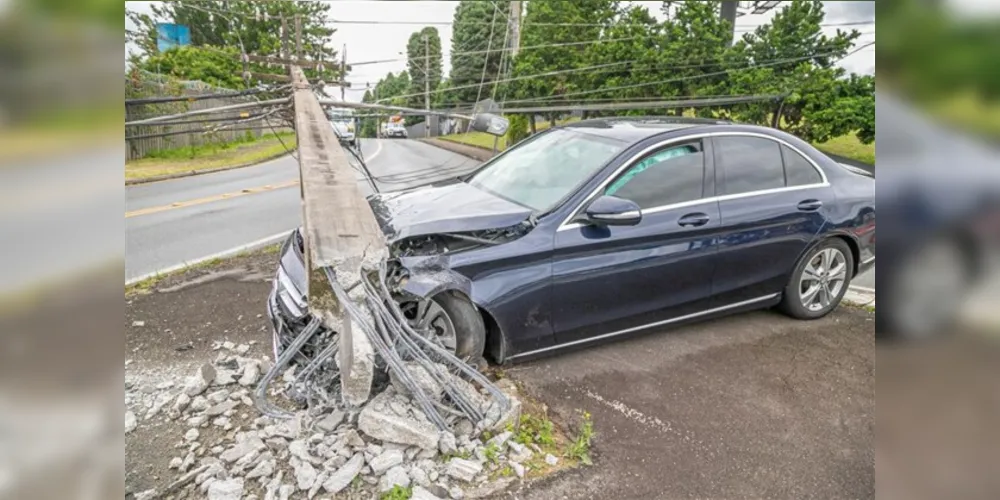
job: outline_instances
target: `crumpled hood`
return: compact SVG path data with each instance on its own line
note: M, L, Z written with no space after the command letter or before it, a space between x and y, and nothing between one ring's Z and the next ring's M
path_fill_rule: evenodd
M411 237L444 233L460 233L509 227L528 219L533 210L503 199L465 183L457 182L421 188L416 190L372 195L368 200L380 225L390 244Z

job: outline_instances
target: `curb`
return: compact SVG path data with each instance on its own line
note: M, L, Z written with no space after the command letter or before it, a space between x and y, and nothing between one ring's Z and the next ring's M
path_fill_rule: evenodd
M283 241L293 230L289 230L243 245L227 250L199 258L152 272L126 280L125 285L127 287L148 279L167 275L193 267L208 261L232 257L244 252L254 250Z
M867 288L851 286L845 294L843 300L845 303L857 306L866 307L868 306L875 307L875 290Z
M422 138L417 140L436 147L458 154L480 161L486 161L490 159L494 156L493 151L475 146L438 139L430 138Z
M288 152L282 152L282 153L253 162L249 163L217 168L162 175L136 179L125 179L125 186L142 184L207 174L255 166L282 158L291 154Z

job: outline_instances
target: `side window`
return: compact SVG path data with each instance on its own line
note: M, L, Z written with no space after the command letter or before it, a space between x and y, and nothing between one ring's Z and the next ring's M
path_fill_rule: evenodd
M731 195L785 187L785 177L781 151L777 142L765 138L733 136L716 138L716 150L717 168L721 168L725 176L725 189L723 194Z
M700 141L681 145L672 145L650 154L630 168L605 189L605 194L627 199L636 202L641 208L647 209L695 200L703 198L703 190L705 165L704 150Z
M781 145L781 149L784 160L786 178L788 187L798 186L802 186L822 183L822 178L820 174L809 161L800 154L785 145Z

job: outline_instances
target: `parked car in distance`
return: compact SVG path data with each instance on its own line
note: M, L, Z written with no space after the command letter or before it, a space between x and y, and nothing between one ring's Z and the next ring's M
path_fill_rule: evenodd
M588 120L547 130L496 156L466 177L413 190L374 195L368 199L391 247L389 283L412 324L466 360L487 357L501 363L727 314L777 306L788 315L807 321L825 316L838 306L854 277L875 264L875 179L850 171L800 139L778 130L716 121L677 119L606 119ZM307 321L301 235L294 233L283 248L269 308L276 331L291 338Z
M399 122L390 122L386 124L385 133L385 137L390 138L404 138L404 139L408 137L408 133L403 123Z
M345 145L351 147L356 147L357 144L354 124L350 121L338 120L333 120L331 124L340 142Z

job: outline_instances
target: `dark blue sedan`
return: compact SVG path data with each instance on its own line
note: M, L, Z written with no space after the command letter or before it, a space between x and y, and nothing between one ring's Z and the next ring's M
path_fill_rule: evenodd
M373 196L369 200L390 245L392 258L388 282L413 325L465 359L491 358L501 363L727 314L776 306L797 319L818 319L838 307L853 277L875 264L875 179L843 167L798 138L774 129L712 121L600 119L580 122L539 133L489 161L468 176L414 190ZM296 234L286 243L270 303L278 348L306 322L301 238Z

